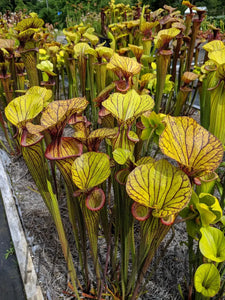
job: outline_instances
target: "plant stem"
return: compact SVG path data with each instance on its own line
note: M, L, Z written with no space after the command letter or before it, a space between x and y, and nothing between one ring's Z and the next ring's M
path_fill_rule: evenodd
M25 66L30 84L31 88L33 86L39 86L39 81L38 72L36 66L37 62L36 57L36 52L33 50L27 50L23 52L21 52L21 54L22 58L25 65Z
M6 104L8 104L12 99L12 92L10 90L10 85L11 75L8 74L4 77L1 76L0 78L3 88L5 95L6 100Z
M73 262L72 255L70 251L69 247L65 233L61 217L57 199L53 193L52 189L51 191L50 182L49 185L49 189L51 196L51 206L52 214L56 227L58 233L62 248L65 259L67 263L68 269L68 271L70 275L74 291L77 298L80 299L77 288L76 283L78 279L76 273Z
M65 82L65 75L64 68L61 68L61 73L62 83L62 87L63 91L64 99L68 99L66 97Z
M146 148L144 156L147 156L149 152L150 152L148 148L149 148L149 145L152 137L155 131L155 127L154 129L153 127L150 133L146 144Z
M103 275L102 283L100 291L98 298L98 300L101 300L103 289L103 288L105 285L106 278L109 262L110 258L111 246L111 236L112 222L110 222L109 227L109 239L107 249L106 259L105 266L104 270Z
M155 109L156 113L160 113L159 112L161 105L164 87L165 85L165 81L168 67L171 55L171 51L164 50L159 53L157 57L157 82L156 86L155 105Z
M101 292L101 283L100 265L98 259L98 235L99 225L100 211L92 211L87 208L85 204L85 199L82 195L79 199L81 209L85 223L88 234L91 250L92 255L93 259L96 276L97 284L97 294L99 295Z
M223 190L222 195L220 201L221 208L224 209L225 205L225 176L223 179Z
M176 44L176 48L175 46L174 52L172 66L172 77L171 79L174 83L176 79L176 76L177 70L176 70L178 58L179 58L179 55L183 40L183 35L181 32L176 38L177 43Z
M193 239L192 237L188 235L188 245L189 253L188 251L189 259L189 276L190 280L189 291L189 298L187 299L192 299L193 283L194 266L195 258L195 254L193 248Z
M194 49L195 45L196 38L199 31L200 25L201 25L201 21L198 19L194 19L193 22L192 30L191 39L190 45L188 49L188 55L186 63L186 71L190 71L191 66L192 62Z
M93 125L93 129L96 129L97 127L97 114L95 104L93 100L94 100L96 92L95 93L94 75L94 57L90 55L89 56L87 63L88 64L87 67L88 84L90 89L90 96L91 112L92 112L91 116L91 120Z
M183 107L187 99L189 94L189 93L193 90L188 87L184 86L185 87L181 87L177 97L177 100L174 113L173 115L175 116L179 116L181 113Z
M200 123L204 128L208 130L210 122L210 106L211 108L210 101L210 92L207 90L208 86L208 78L204 78L202 84L202 85L199 90L200 92ZM211 75L212 74L207 75L210 77Z
M25 161L42 197L52 216L58 233L64 256L67 263L68 269L71 279L74 291L78 299L80 299L76 285L77 279L76 271L75 270L71 253L69 249L68 243L63 226L57 199L53 192L52 187L48 178L46 162L44 156L42 148L40 142L34 145L29 147L22 147L22 153Z
M161 254L157 259L155 263L156 268L157 266L160 262L163 257L164 257L165 253L167 250L170 244L174 238L175 236L175 231L173 225L172 228L172 234L169 240L168 240L166 244L163 248ZM156 273L156 269L154 268L155 269L151 271L149 275L145 280L145 284L143 286L141 290L144 291L147 284L150 280L154 274L155 271Z
M186 113L185 114L185 115L189 115L191 109L193 105L198 91L198 87L195 87L193 96L192 97L191 102Z
M82 214L78 199L74 199L73 193L76 189L76 188L72 180L70 172L71 168L74 158L66 158L68 159L58 160L56 163L63 177L66 184L67 200L67 204L70 223L71 223L77 249L82 272L85 279L86 289L88 292L89 286L88 264L87 259L87 249L86 238L85 225Z
M132 295L131 300L135 300L138 295L140 286L142 282L150 264L160 244L165 236L168 232L170 228L170 226L166 226L162 224L161 224L160 220L158 220L158 224L157 231L155 234L154 238L151 240L150 249L146 258L144 261L143 267L141 269L138 276L134 290L133 294Z
M173 97L174 92L175 91L171 90L169 96L169 97L166 103L165 114L168 114L170 111L171 102Z

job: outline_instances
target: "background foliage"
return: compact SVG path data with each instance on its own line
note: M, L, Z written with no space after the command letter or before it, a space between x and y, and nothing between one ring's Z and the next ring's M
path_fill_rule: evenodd
M38 0L40 1L32 0L1 0L0 12L4 13L8 10L13 11L17 11L21 9L25 9L29 12L33 11L38 13L39 17L43 19L47 23L51 23L62 29L67 23L68 18L72 18L74 22L75 21L80 21L81 16L85 16L89 12L99 12L101 8L107 6L109 1L107 0L86 0L82 1L76 0ZM208 16L224 15L225 11L225 0L211 0L197 1L193 0L189 1L197 6L206 6L208 10ZM177 8L184 12L185 8L180 0L143 0L141 4L148 4L153 11L161 7L166 4ZM133 0L123 0L118 2L133 5L139 1ZM115 1L116 3L119 1Z

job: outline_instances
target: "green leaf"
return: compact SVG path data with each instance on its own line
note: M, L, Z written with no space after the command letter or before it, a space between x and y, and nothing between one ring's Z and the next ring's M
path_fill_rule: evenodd
M120 129L116 137L113 141L113 149L122 148L122 149L126 149L132 152L133 154L135 144L138 140L139 141L138 137L135 132L129 131L129 133L125 127L120 127Z
M87 50L91 47L86 43L82 42L79 43L74 46L74 54L75 58L78 58L79 56L83 56L87 54Z
M115 83L113 81L111 84L105 87L93 101L98 103L98 105L109 97L109 95L115 87Z
M97 129L91 132L89 136L88 135L88 139L99 139L101 140L107 137L108 138L112 138L116 136L118 130L114 128L101 128Z
M95 50L96 50L98 56L102 58L106 58L104 59L109 60L113 54L114 53L112 49L107 47L102 46L98 46Z
M198 203L196 207L200 214L202 225L203 226L207 226L214 223L215 219L216 219L216 215L212 212L210 211L209 206L203 203Z
M46 61L41 61L41 63L37 64L37 68L42 71L47 73L47 74L52 76L56 76L56 75L53 71L53 64L48 60L44 60Z
M30 28L28 29L23 31L18 34L18 39L21 40L27 40L31 39L31 38L35 33L39 32L39 29L37 28Z
M47 89L42 87L36 86L32 86L34 87L30 87L28 91L27 90L26 95L32 95L36 94L40 95L43 99L43 103L44 107L48 105L52 96L52 91L49 89Z
M106 180L109 176L111 172L110 169L110 164L109 157L105 154L103 153L89 152L83 154L75 160L73 164L71 169L72 173L72 178L77 187L82 190L87 190L92 188L100 184Z
M98 258L98 238L99 224L100 212L99 210L95 211L90 211L92 210L88 209L87 205L89 206L90 205L85 202L87 201L80 201L80 205L85 223L89 239L90 245L92 251L91 252L92 255L97 278L100 278L100 268Z
M197 123L194 119L187 117L176 117L166 116L164 120L166 124L166 127L160 137L159 144L160 148L164 154L176 160L184 171L190 176L200 176L207 173L213 172L219 165L223 157L224 149L223 151L222 143L213 135Z
M220 40L214 40L204 45L203 48L205 50L208 52L216 51L220 50L225 47L223 42Z
M85 32L83 35L83 37L87 38L91 43L92 45L96 45L99 41L99 39L96 35L88 33L89 32Z
M46 72L42 72L42 78L44 82L48 82L49 80L49 76Z
M213 297L218 293L220 286L220 276L219 272L215 266L215 265L207 263L208 264L203 264L199 266L195 273L194 278L194 283L196 291L202 294L203 296L208 297Z
M201 225L201 221L197 222L196 219L199 220L199 216L196 213L196 206L199 202L199 198L197 194L196 194L194 190L192 190L192 193L190 201L188 205L188 207L186 207L180 212L180 216L185 219L185 218L189 218L186 221L186 227L188 235L197 240L199 240L200 231Z
M160 30L157 35L155 39L155 47L159 49L163 47L163 46L167 44L175 37L180 33L180 30L176 28L170 28L168 29Z
M135 201L153 209L152 216L163 218L177 213L186 206L190 199L192 190L191 189L191 185L187 175L183 172L169 163L163 159L158 161L138 166L129 174L126 186L127 194Z
M206 193L213 194L213 190L215 185L218 178L218 175L214 172L207 174L199 178L201 182L201 185L197 186L196 187L196 191L198 194L202 193Z
M26 29L33 28L40 28L44 25L44 21L43 20L36 17L28 17L30 18L26 18L21 21L17 24L15 29L18 31L25 31Z
M43 107L43 99L40 95L36 94L30 94L19 97L18 97L13 100L9 103L5 109L5 114L8 120L14 125L18 127L22 127L23 126L29 121L33 119L42 111Z
M223 225L225 226L225 216L222 216L220 220Z
M0 48L3 48L7 50L12 49L14 49L15 45L15 40L13 39L6 39L0 38Z
M207 258L213 261L217 262L221 262L225 260L225 238L223 232L216 228L208 226L209 227L204 227L200 229L202 236L199 243L199 247L202 254Z
M201 227L200 222L196 222L196 219L192 220L188 220L186 221L187 231L188 235L192 237L193 239L198 240L199 240L200 230Z
M113 128L100 128L95 130L90 133L87 139L88 141L88 147L89 151L95 151L97 152L99 148L101 142L104 138L111 139L115 138L117 134L118 130L119 129ZM87 133L87 129L85 127L85 133Z
M143 46L138 46L130 44L128 44L128 45L130 49L133 53L137 60L138 61L140 62L141 57L144 51L143 48Z
M155 161L155 159L149 156L145 156L147 157L143 157L139 159L136 163L137 166L139 166L143 164L146 164L151 163Z
M142 95L140 96L134 89L131 90L125 94L117 93L112 94L109 98L102 103L103 106L117 119L120 124L132 124L134 120L138 117L143 113L150 110L154 107L154 102L152 98L148 95Z
M131 151L125 149L119 148L118 148L113 151L113 157L116 162L121 165L123 165L129 160L133 162L135 161L133 160L135 160L133 155Z
M141 139L144 140L148 139L154 128L155 131L155 135L161 135L166 126L164 125L163 120L165 116L164 114L157 114L153 111L150 115L149 117L141 116L141 120L145 128L142 132Z
M65 100L54 101L49 104L43 112L41 118L41 125L35 125L27 122L27 128L30 133L35 134L43 131L48 129L51 133L52 136L58 137L58 138L62 136L62 132L66 124L69 120L73 114L82 112L86 107L88 102L85 98L79 97L81 98L76 98ZM57 143L57 139L54 137L54 143Z
M71 42L71 41L75 43L73 44L76 44L80 41L81 37L80 33L79 32L75 32L67 31L64 29L63 28L63 33L64 33L68 41Z
M222 209L218 200L216 197L210 194L206 193L201 193L199 196L199 204L196 206L201 215L201 219L203 226L206 226L210 224L213 224L219 221L222 216ZM210 223L209 221L205 216L204 218L204 213L202 212L201 211L202 208L206 209L208 213L208 215L210 211L211 217Z
M210 99L211 101L210 122L209 131L213 133L216 137L220 139L224 146L225 144L225 126L223 126L223 125L225 121L224 117L225 115L225 104L224 106L225 98L225 88L224 81L222 80L219 85L214 89L211 91L211 95ZM216 75L217 82L219 80ZM224 71L222 75L220 76L224 76Z
M169 79L173 76L169 74L167 74L166 77L164 88L163 93L168 94L171 92L174 87L174 82Z
M95 49L91 48L89 48L85 51L87 55L88 54L89 54L95 57L96 58L97 57L97 53Z
M213 60L217 65L221 65L225 63L225 47L224 47L220 50L212 51L211 50L208 54L209 59Z
M138 62L131 58L118 55L119 54L114 53L111 58L109 63L107 65L107 69L114 71L116 74L121 73L126 78L137 74L141 71L141 67L142 65L138 63Z
M63 131L67 123L73 114L79 113L85 109L88 103L85 98L72 98L74 99L54 101L50 103L42 113L41 121L41 125L35 125L31 123L27 123L27 130L32 134L37 134L40 132L47 130L49 131L52 139L51 143L47 147L45 155L48 159L52 160L56 160L61 159L78 156L82 153L82 144L78 143L76 139L72 137L62 137Z
M129 140L130 141L136 143L139 141L138 135L133 131L132 132L131 130L127 132L127 137Z
M80 98L75 98L67 100L60 100L51 102L46 108L43 113L41 119L41 124L44 128L42 129L53 128L57 125L58 128L62 127L66 124L63 123L68 120L73 114L82 112L86 107L88 103L88 102L85 98L79 97Z

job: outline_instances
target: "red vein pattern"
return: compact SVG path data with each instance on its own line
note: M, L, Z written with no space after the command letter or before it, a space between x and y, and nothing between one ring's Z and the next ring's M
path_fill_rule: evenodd
M159 143L160 148L164 154L171 158L175 159L183 168L188 175L200 175L200 174L213 172L219 165L222 160L224 151L222 144L217 138L201 126L193 119L188 117L174 117L168 116L164 119L166 123L166 127L162 134L160 138Z
M71 171L72 171L72 178L77 187L82 190L92 188L100 184L106 180L109 176L111 171L110 170L110 164L109 157L105 154L103 153L89 152L83 154L74 161Z
M191 196L191 184L188 177L184 172L173 166L168 162L163 159L158 161L138 166L129 174L126 186L127 194L135 201L153 209L152 215L161 218L178 213L188 203Z

